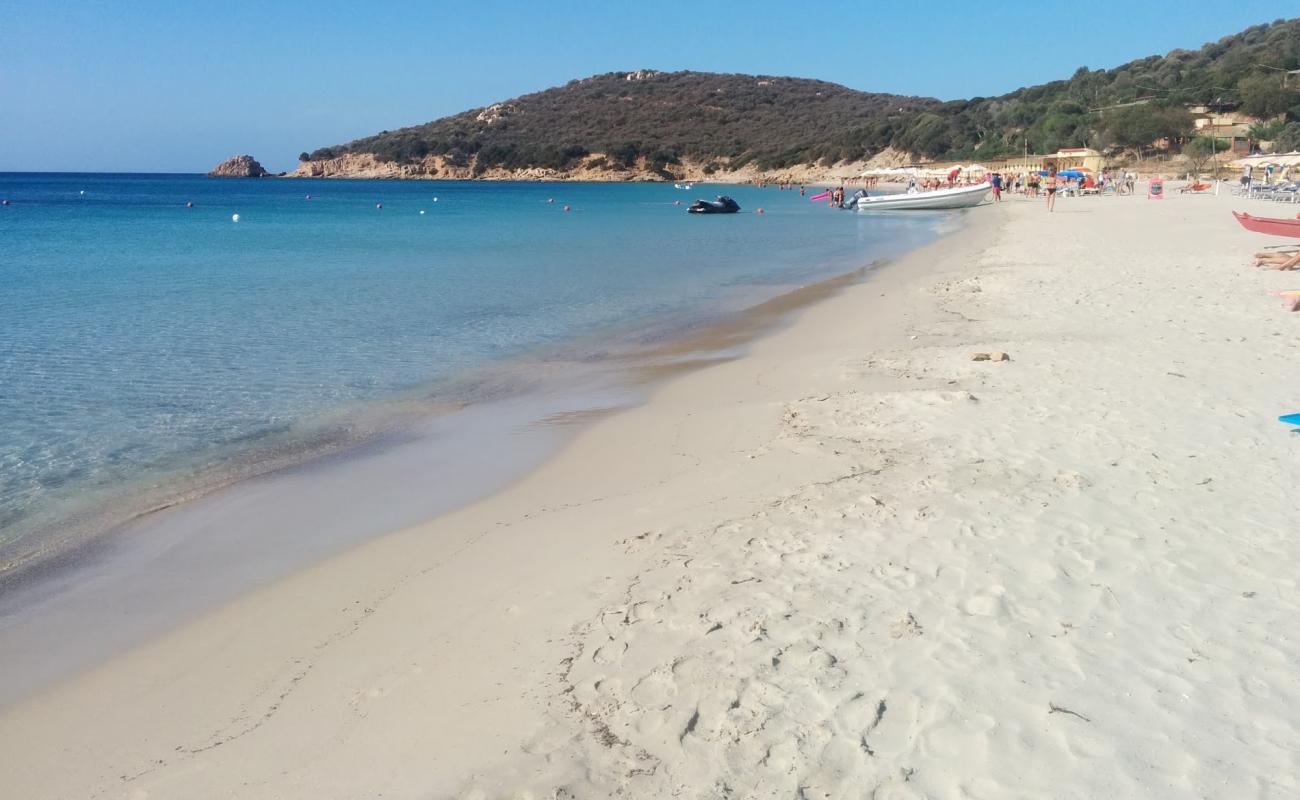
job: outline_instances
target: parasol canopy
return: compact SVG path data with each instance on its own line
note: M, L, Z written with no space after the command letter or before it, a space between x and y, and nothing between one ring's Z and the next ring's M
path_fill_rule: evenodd
M1230 162L1233 167L1255 166L1262 167L1269 165L1284 166L1293 166L1300 165L1300 151L1283 154L1264 154L1244 157Z

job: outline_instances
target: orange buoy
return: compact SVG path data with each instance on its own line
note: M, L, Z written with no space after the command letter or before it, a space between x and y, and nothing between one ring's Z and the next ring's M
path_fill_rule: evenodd
M764 213L764 209L762 207L758 207L760 208L757 208L757 214L761 214L760 215Z

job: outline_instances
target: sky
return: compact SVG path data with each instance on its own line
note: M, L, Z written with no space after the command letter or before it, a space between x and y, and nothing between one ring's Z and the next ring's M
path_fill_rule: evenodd
M0 0L0 171L203 172L233 154L251 153L272 171L292 169L300 152L414 124L603 72L639 69L720 71L818 78L861 90L950 98L997 95L1019 87L1067 77L1079 67L1103 68L1177 48L1191 49L1252 25L1300 14L1296 0L1186 0L1176 3L1094 0L1090 2L954 0L768 1L550 2L292 1Z

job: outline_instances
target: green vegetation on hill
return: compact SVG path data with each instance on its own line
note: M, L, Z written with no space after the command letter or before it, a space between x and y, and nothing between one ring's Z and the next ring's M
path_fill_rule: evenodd
M1029 151L1042 153L1073 146L1140 148L1159 138L1189 135L1193 121L1185 107L1200 104L1236 109L1260 117L1284 116L1278 135L1281 141L1300 140L1300 75L1285 83L1285 70L1300 69L1300 18L1257 26L1194 50L1144 58L1109 70L1078 69L1069 79L1021 89L999 97L943 102L929 99L860 92L826 82L802 79L688 72L609 73L420 125L310 152L310 159L327 159L350 153L370 153L385 162L411 163L433 154L480 172L491 167L566 169L593 153L604 153L611 167L630 167L642 158L653 171L686 159L710 165L737 167L751 163L765 171L814 162L826 164L866 158L890 146L925 158L976 159Z
M477 155L476 166L565 168L591 153L605 153L615 166L630 166L643 157L653 169L688 157L702 163L728 157L734 164L754 161L764 169L842 156L831 140L836 133L869 120L885 125L909 112L932 105L936 101L854 91L838 85L814 80L689 72L663 73L608 73L422 125L360 139L343 146L323 148L310 154L314 160L350 153L372 153L383 161L414 162L428 155L446 155L454 165L468 164L470 156Z
M1284 71L1300 69L1300 18L1256 26L1194 50L1176 50L1164 56L1151 56L1106 71L1080 67L1069 79L1021 89L1003 96L946 103L913 119L892 144L927 157L978 158L1023 152L1051 152L1061 147L1090 146L1099 149L1114 145L1137 148L1162 137L1187 135L1192 125L1186 106L1201 105L1236 109L1259 118L1285 115L1289 123L1300 123L1300 76L1292 76L1285 86ZM884 146L881 141L864 138L860 144L867 148Z

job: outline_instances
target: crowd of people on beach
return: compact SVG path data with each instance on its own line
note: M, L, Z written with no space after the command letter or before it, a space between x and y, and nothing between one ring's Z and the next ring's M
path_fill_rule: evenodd
M1045 170L1019 172L1006 174L999 172L964 173L960 168L954 168L945 176L909 176L905 187L908 193L925 192L989 183L994 202L1002 202L1004 195L1010 194L1032 199L1045 198L1049 212L1054 209L1057 196L1113 195L1132 196L1136 194L1136 173L1120 169L1104 169L1099 172L1078 168L1059 170L1054 167ZM842 183L825 190L823 196L830 207L843 208L849 199ZM879 176L863 176L847 182L860 184L862 188L853 197L867 195L866 190L879 186ZM780 181L775 184L779 190L797 190L801 196L806 196L807 186L789 181ZM766 181L754 181L759 188L766 188ZM1248 174L1243 177L1243 185L1250 179Z
M1289 164L1282 165L1276 164L1264 164L1260 171L1263 175L1257 178L1255 166L1248 163L1243 166L1240 181L1243 188L1248 191L1262 182L1265 187L1273 185L1274 183L1289 184L1300 178L1300 169L1296 169L1297 165Z

